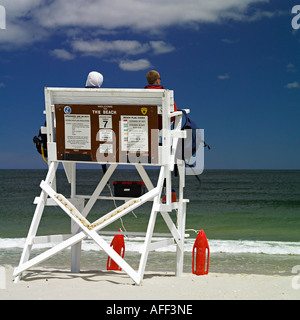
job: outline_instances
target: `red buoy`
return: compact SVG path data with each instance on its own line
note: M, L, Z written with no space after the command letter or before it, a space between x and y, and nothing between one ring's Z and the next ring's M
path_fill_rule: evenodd
M210 251L207 239L204 231L200 230L194 244L193 251L193 259L192 266L193 274L199 275L203 275L208 274L209 268L209 261ZM196 262L195 259L195 254L196 256ZM195 261L196 263L196 269L195 266Z
M124 236L121 234L116 234L113 239L110 245L118 254L124 258L125 252L125 247ZM120 271L122 270L115 261L110 258L110 256L108 256L107 263L107 270L115 270ZM120 232L123 230L119 229L118 232Z

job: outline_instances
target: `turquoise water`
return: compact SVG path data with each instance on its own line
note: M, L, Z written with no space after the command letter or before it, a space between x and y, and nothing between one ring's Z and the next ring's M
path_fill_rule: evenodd
M290 170L207 170L200 176L201 184L192 176L186 176L185 198L190 200L187 209L187 218L186 229L204 229L209 242L211 254L210 261L210 272L238 272L272 274L290 274L293 265L300 265L300 171ZM0 170L0 264L17 265L35 208L33 201L40 193L39 183L46 177L46 170ZM70 233L70 219L58 207L46 207L38 233L40 235ZM130 214L124 217L122 223L117 221L107 229L114 230L125 227L127 231L146 231L151 205L150 203L135 210L134 215ZM106 268L106 254L90 240L83 242L82 261L82 268ZM175 266L175 246L171 246L156 252L151 252L147 266L148 270L173 270ZM102 176L102 172L97 170L79 170L77 192L83 194L91 194ZM125 259L134 266L139 264L139 250L144 238L127 238ZM88 219L92 222L115 207L112 201L98 201ZM185 272L191 272L192 247L197 234L193 231L186 231L190 236L185 243ZM58 255L46 261L41 265L69 267L70 250L66 250ZM58 170L57 179L58 191L67 196L71 193L63 170ZM111 179L111 185L114 180L134 180L139 177L135 171L118 170ZM155 230L157 232L167 232L167 227L159 216ZM150 177L155 182L159 171L148 170ZM46 246L39 246L33 250L33 255L44 251ZM103 195L109 195L109 190L106 186ZM177 186L177 178L174 178L174 185ZM106 236L107 242L111 241L111 237Z

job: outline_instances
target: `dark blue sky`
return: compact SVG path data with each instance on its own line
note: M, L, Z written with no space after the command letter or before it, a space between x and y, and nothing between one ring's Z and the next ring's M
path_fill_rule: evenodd
M0 160L0 169L15 168L45 168L45 164L35 149L32 139L44 121L44 87L83 87L88 73L93 70L101 72L104 77L103 88L143 88L146 83L145 74L152 69L159 70L164 87L174 90L176 103L179 108L190 108L192 119L205 129L205 139L213 148L205 153L205 169L300 169L300 31L293 29L291 23L293 16L291 11L297 1L261 0L204 0L170 1L112 0L92 1L44 0L0 1L0 5L6 8L6 30L0 30L0 104L1 116L0 137L1 141Z

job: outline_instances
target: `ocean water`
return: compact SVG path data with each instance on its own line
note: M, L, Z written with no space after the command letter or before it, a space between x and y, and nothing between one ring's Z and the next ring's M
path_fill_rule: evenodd
M197 231L203 228L208 239L210 250L210 272L245 273L290 275L294 266L300 264L300 170L207 170L200 177L201 183L193 176L186 176L185 198L190 200L187 209L186 233L191 236L185 240L185 251L184 272L192 272L192 253ZM28 232L35 208L33 201L40 193L40 181L46 178L46 170L0 170L0 265L18 265L25 239ZM58 207L46 207L37 235L70 233L70 218ZM146 231L152 203L148 203L109 226L104 230L116 231L120 228L130 231ZM104 251L91 240L84 240L82 248L81 269L98 269L105 270L107 257ZM147 270L175 271L176 247L174 245L150 253L147 265ZM102 175L100 170L79 170L77 178L77 194L91 195ZM133 268L138 268L143 237L125 237L125 258ZM42 263L40 266L68 268L70 264L70 248ZM97 201L88 218L93 221L114 208L115 204L111 201ZM117 170L110 181L111 187L114 180L137 180L139 175L133 170ZM70 189L63 170L58 170L57 175L58 192L70 196ZM159 215L154 232L168 232L167 226ZM39 254L54 244L34 245L32 256ZM158 176L158 170L148 170L149 175L154 183ZM101 195L109 195L111 191L106 187ZM178 184L178 178L174 177L174 189ZM113 236L104 236L108 243ZM176 219L176 212L172 212L172 218Z

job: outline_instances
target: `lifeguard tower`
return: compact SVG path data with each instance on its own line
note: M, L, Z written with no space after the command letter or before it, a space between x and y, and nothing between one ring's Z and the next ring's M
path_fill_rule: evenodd
M23 272L71 246L71 272L80 273L80 263L81 241L87 238L93 239L132 279L138 286L143 278L149 252L175 243L177 247L176 268L176 275L180 276L183 270L186 206L188 200L184 198L185 174L185 162L176 156L179 142L186 138L187 132L181 129L182 111L174 111L173 91L168 90L112 89L45 88L45 99L46 127L41 128L43 133L47 133L48 171L46 178L40 185L42 190L40 196L35 199L36 208L18 267L14 271L15 283L21 278ZM100 231L115 221L131 212L148 201L153 202L143 246L142 246L138 271L134 270L103 238ZM101 193L118 165L134 165L146 187L146 192L137 197L125 198L124 204L101 216L95 221L88 221L88 215L96 201L121 200L117 197L102 197ZM37 236L37 232L45 207L54 205L59 207L71 218L71 234ZM76 163L96 164L109 166L103 175L94 191L90 196L77 194L76 185ZM57 193L56 173L59 163L62 164L71 187L71 194L68 199L62 194ZM170 232L169 237L162 241L154 241L154 228L158 212L161 214ZM58 243L30 260L31 248L37 243ZM176 164L179 169L177 202L172 202L172 172ZM151 181L146 171L149 166L159 167L160 171L156 186ZM203 158L204 136L200 144L200 153ZM177 220L174 224L172 216L173 209L177 211ZM161 200L164 193L166 197L165 201ZM170 124L174 121L172 130Z

